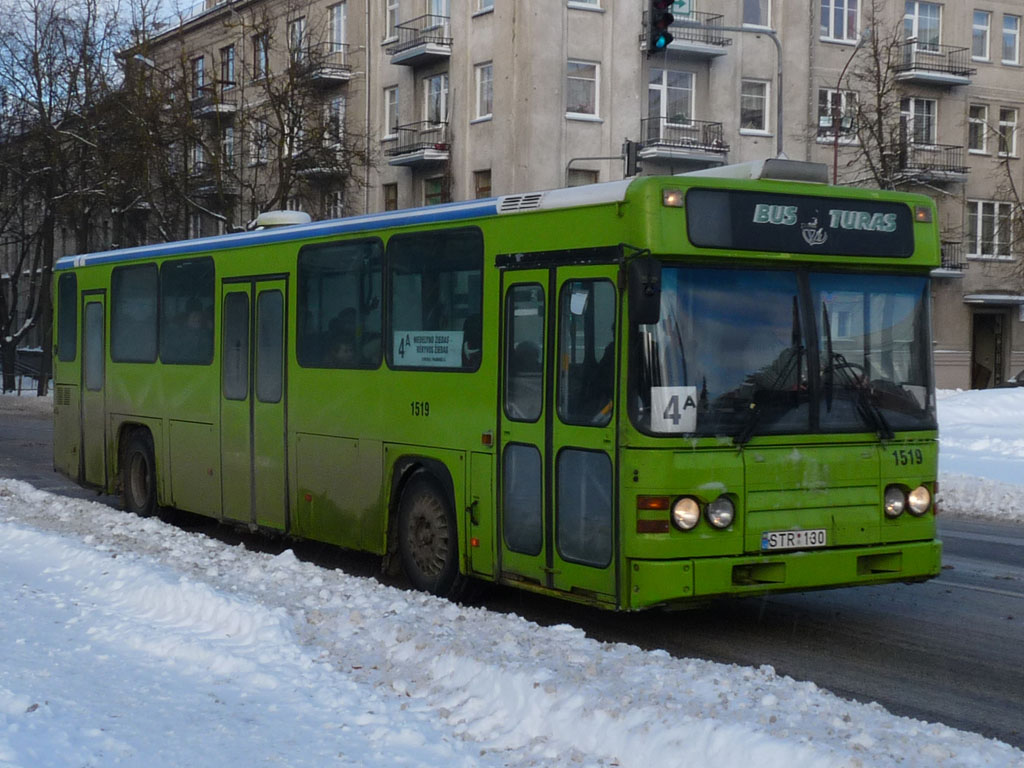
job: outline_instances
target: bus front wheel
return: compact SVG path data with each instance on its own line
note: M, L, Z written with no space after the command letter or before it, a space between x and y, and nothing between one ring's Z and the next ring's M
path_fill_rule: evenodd
M402 495L398 518L398 549L403 570L414 588L440 596L451 596L458 577L457 527L453 509L439 483L423 471L411 478Z
M125 509L141 516L151 516L156 510L156 496L155 463L152 439L147 431L136 431L129 438L125 448L122 470L122 496Z

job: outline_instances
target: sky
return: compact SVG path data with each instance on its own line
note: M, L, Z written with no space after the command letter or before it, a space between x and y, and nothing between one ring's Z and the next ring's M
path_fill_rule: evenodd
M289 549L277 555L251 551L149 518L144 520L97 503L53 495L13 479L0 481L0 633L0 768L335 766L755 766L759 768L903 766L1024 766L1024 752L979 735L889 714L878 704L845 701L812 683L778 675L773 668L726 665L594 640L570 625L542 627L517 616L459 605L298 560ZM1024 388L941 394L940 513L1024 519L1024 441L1017 436L1024 421ZM14 407L40 408L37 398L21 398Z

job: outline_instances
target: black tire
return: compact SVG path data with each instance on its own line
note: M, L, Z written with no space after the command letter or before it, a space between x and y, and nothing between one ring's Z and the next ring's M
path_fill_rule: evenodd
M453 597L459 577L458 568L458 538L456 518L448 497L438 482L426 472L418 472L409 481L402 494L398 515L397 537L400 560L404 572L414 588L444 597Z
M157 509L155 467L155 462L152 438L148 431L138 429L129 437L125 447L121 471L122 501L125 509L140 516L145 517L153 515Z

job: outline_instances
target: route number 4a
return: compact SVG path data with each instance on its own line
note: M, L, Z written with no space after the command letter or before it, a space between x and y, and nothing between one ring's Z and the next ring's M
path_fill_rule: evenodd
M690 386L676 386L672 387L651 387L651 431L657 433L680 434L696 432L697 412L697 388Z

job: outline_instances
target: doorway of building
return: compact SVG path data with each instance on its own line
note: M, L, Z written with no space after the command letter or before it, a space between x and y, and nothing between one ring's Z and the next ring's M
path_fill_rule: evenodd
M978 389L991 387L1003 382L1005 374L1004 367L1004 329L1006 325L1004 314L975 312L972 317L972 348L971 371L971 388Z

